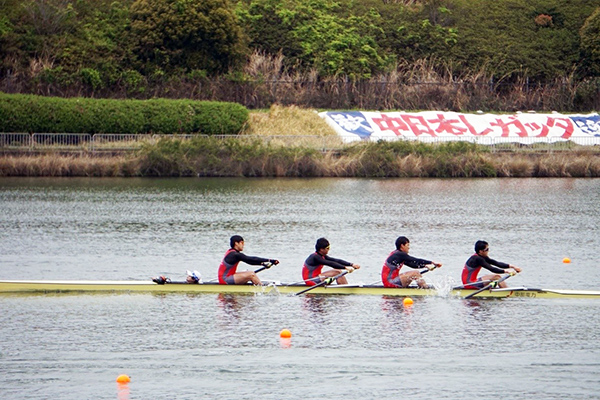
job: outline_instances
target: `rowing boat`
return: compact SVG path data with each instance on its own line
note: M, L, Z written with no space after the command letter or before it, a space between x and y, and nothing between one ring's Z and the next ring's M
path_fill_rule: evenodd
M264 286L242 285L222 285L214 283L207 283L191 284L183 282L174 282L159 284L152 281L86 281L80 280L62 281L0 280L0 293L69 293L74 292L87 293L102 292L115 293L126 292L167 293L212 293L235 294L295 294L309 287L299 284L278 284L272 283ZM476 291L468 289L454 289L445 291L433 289L405 288L386 288L380 285L347 284L349 285L333 285L315 288L309 292L316 295L361 295L419 297L430 296L464 297ZM600 299L600 291L584 290L564 290L542 289L523 287L489 289L478 294L474 298L505 298L512 297L541 298L593 298Z

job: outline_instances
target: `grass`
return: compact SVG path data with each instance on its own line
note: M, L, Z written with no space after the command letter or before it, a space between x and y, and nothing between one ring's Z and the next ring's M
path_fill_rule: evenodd
M313 109L305 109L294 106L285 107L278 105L273 105L267 112L251 112L249 118L249 122L244 128L241 134L252 135L272 136L287 135L292 135L297 136L308 135L325 137L326 136L336 136L334 131L322 118L318 116L318 111Z

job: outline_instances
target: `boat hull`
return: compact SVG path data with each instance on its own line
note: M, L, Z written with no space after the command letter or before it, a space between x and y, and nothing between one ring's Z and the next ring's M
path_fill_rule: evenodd
M36 281L0 280L0 293L4 294L11 293L92 293L96 292L113 293L131 292L154 293L212 293L235 294L295 294L307 288L305 285L268 285L264 286L242 285L222 285L210 283L194 284L189 284L182 282L160 284L150 281ZM313 289L305 294L320 295L361 295L415 297L435 296L456 297L464 297L475 292L475 290L463 289L454 289L448 292L444 292L433 289L403 288L387 288L377 285L332 285ZM540 289L522 287L487 290L478 294L474 298L505 298L510 297L533 298L600 298L600 291L591 291Z

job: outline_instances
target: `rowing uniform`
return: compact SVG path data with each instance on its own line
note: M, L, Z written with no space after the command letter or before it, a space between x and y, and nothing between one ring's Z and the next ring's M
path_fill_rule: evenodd
M509 268L509 264L508 264L494 260L486 256L482 256L476 253L475 253L466 262L462 272L462 281L463 285L474 283L473 285L465 286L466 289L479 289L484 286L477 277L482 267L496 274L501 274L506 272L505 269Z
M235 284L233 275L236 273L239 262L244 262L251 265L259 265L264 262L274 262L276 261L260 257L248 256L232 248L226 252L219 268L218 274L219 284Z
M310 255L305 261L303 266L302 275L307 285L311 286L319 283L322 281L317 277L321 274L323 266L328 266L335 269L344 269L348 266L352 266L352 263L347 261L330 257L326 255L323 256L316 252Z
M418 268L422 268L429 264L432 264L432 261L413 257L409 255L409 254L399 250L393 250L384 263L381 273L383 285L390 288L397 287L403 287L400 277L400 269L405 265L411 268L417 269Z

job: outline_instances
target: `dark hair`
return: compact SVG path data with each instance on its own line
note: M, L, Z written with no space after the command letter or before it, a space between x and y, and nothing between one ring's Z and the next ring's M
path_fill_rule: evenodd
M316 243L315 247L316 251L320 251L319 250L327 247L330 245L329 241L325 238L319 238Z
M484 250L488 245L489 244L485 241L480 240L476 241L474 248L476 253L479 253L479 251Z
M395 244L397 249L400 250L400 246L411 242L409 240L407 237L403 236L400 236L396 239Z
M230 238L230 247L233 248L236 242L237 243L244 241L244 239L239 235L235 235Z

